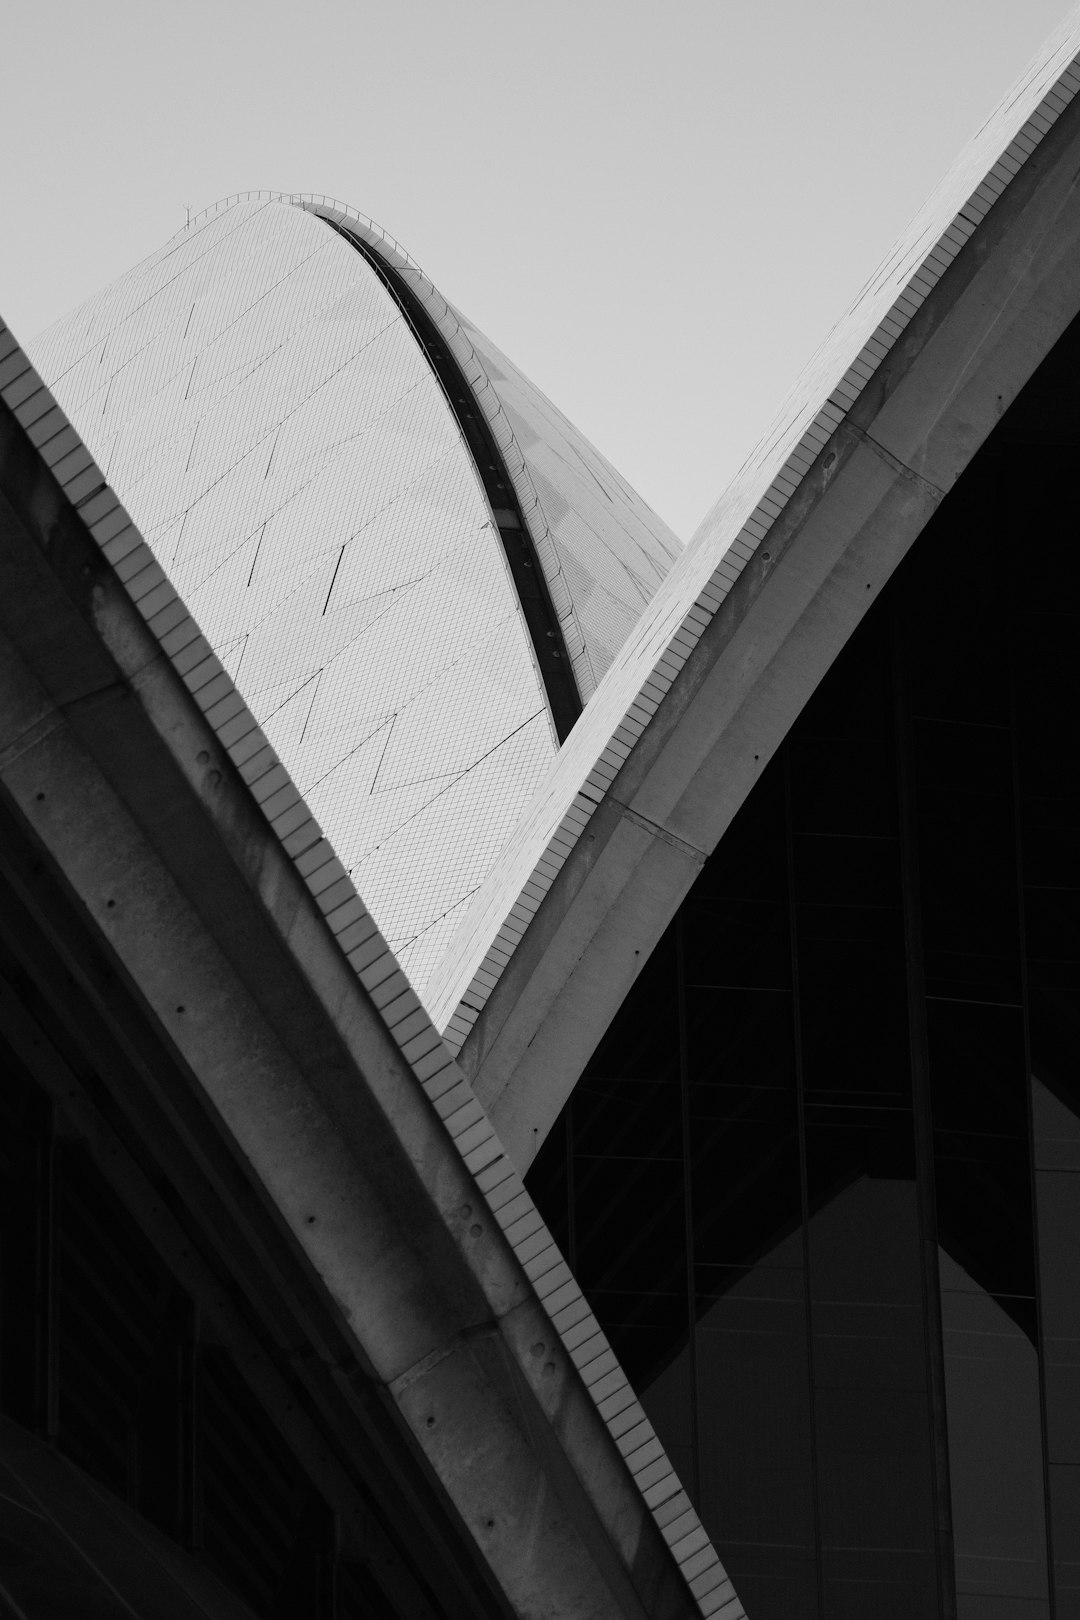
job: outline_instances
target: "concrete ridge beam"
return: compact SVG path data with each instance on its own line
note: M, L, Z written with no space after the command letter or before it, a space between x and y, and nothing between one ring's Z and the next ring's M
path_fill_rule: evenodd
M524 1174L648 956L669 924L699 869L689 851L712 851L834 659L971 458L1080 307L1080 103L1072 102L979 225L822 449L698 641L546 894L460 1051L459 1059L518 1169Z

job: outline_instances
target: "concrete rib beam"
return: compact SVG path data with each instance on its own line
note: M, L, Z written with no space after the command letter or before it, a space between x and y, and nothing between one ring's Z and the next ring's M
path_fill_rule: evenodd
M402 1447L424 1457L516 1615L680 1618L699 1612L693 1596L527 1277L482 1201L458 1152L273 832L112 571L7 412L0 413L0 784L33 843L78 899L127 989L130 1020L153 1019L206 1101L207 1129L228 1141L251 1192L233 1198L233 1217L283 1286L297 1254L335 1308L355 1348L355 1364L336 1375L382 1385L401 1418ZM203 1144L161 1076L144 1078L196 1156Z
M459 1059L519 1170L524 1174L632 983L689 889L701 860L711 852L833 660L968 462L1080 307L1080 103L1073 102L977 229L847 414L708 626L550 888L461 1049Z

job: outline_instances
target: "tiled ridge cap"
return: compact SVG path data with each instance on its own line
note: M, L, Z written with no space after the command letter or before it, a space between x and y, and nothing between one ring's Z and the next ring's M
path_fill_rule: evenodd
M849 319L868 306L870 315L890 285L901 287L830 388L831 345L844 324L836 327L812 359L762 441L702 524L600 684L455 935L428 986L428 1004L452 1052L459 1052L548 891L617 774L715 614L830 438L937 283L1080 88L1080 13L1074 12L1054 34L958 159L852 306ZM951 202L947 226L939 228L944 208Z
M499 396L457 313L403 246L372 219L338 199L315 193L260 190L233 194L192 216L187 225L175 234L177 241L222 211L245 201L278 202L301 208L333 224L344 225L360 236L413 291L438 329L466 381L490 431L508 473L542 570L570 655L578 691L589 691L592 683L585 640L553 537L521 448Z
M744 1611L706 1533L580 1289L472 1091L296 787L225 670L82 441L9 329L0 321L0 396L29 436L247 784L409 1067L441 1118L580 1375L676 1560L702 1615L745 1620Z

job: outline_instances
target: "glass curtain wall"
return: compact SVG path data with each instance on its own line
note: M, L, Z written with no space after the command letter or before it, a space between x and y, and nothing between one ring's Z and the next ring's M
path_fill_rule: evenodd
M1080 332L1071 329L999 426L827 676L704 870L593 1059L531 1173L529 1183L693 1495L752 1620L935 1616L982 1620L1063 1620L1080 1614L1080 569L1068 480L1080 439Z

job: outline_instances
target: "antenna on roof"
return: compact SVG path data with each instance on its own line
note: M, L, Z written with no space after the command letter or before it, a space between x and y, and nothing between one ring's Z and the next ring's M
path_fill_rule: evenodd
M184 204L186 211L186 228L190 228L191 210L191 204Z

